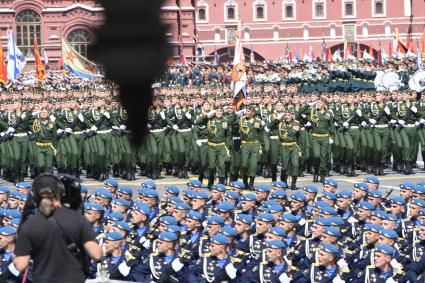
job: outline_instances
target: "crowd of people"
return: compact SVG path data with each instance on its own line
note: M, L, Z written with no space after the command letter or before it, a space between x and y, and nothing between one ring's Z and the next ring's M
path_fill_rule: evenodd
M385 194L377 177L369 176L361 182L353 184L351 188L341 188L335 179L326 179L323 186L305 185L301 191L289 193L287 183L276 181L266 185L256 185L253 193L247 191L243 182L235 181L226 186L219 184L212 185L210 194L206 193L198 180L190 181L185 188L174 186L166 186L161 196L154 181L144 181L138 189L119 184L115 179L105 179L104 186L89 193L85 185L81 188L82 210L103 250L104 255L100 262L92 262L89 271L90 278L123 280L138 282L357 282L421 282L425 267L425 184L406 181L400 184L398 193L393 195ZM20 215L27 196L31 188L31 183L20 182L13 191L4 186L0 186L0 205L2 209L2 226L0 230L0 243L1 279L10 280L5 282L20 282L24 276L31 282L31 267L25 275L14 268L12 261Z
M162 78L153 85L154 99L149 113L148 136L143 144L137 148L131 145L126 127L127 113L119 104L117 86L105 80L87 81L69 74L51 71L45 81L33 80L30 75L24 75L18 81L3 88L1 94L0 145L2 176L12 182L23 181L28 175L35 176L40 172L64 172L79 176L83 173L88 177L103 180L110 176L133 180L139 175L157 179L165 175L187 178L189 172L199 176L199 181L208 180L208 187L215 183L228 184L232 181L242 180L251 190L258 175L290 183L291 189L296 189L297 178L308 172L313 175L313 182L323 182L331 170L346 176L356 176L356 170L382 176L385 168L411 175L415 167L419 149L424 149L425 106L417 89L412 90L409 82L415 74L415 63L407 61L390 61L384 66L365 61L353 64L348 62L327 64L318 62L289 64L264 62L248 66L247 96L241 109L236 109L230 83L231 66L227 64L214 65L203 63L186 66L170 65ZM391 79L378 80L389 72Z

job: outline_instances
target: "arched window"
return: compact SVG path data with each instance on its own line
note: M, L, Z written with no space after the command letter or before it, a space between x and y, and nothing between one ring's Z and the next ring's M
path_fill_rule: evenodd
M264 7L262 6L257 6L256 11L256 18L259 19L264 19Z
M227 10L227 19L231 20L235 19L235 9L232 7L228 7Z
M81 55L84 57L87 57L87 48L88 46L91 42L91 37L89 33L85 30L83 29L74 29L68 36L67 40L72 47Z
M315 7L315 16L318 17L324 17L324 7L322 3L317 3Z
M285 11L285 17L288 18L293 18L293 6L291 5L287 5Z
M352 16L353 14L353 4L351 3L346 3L345 6L345 15L348 16Z
M200 8L198 11L198 20L205 21L206 19L206 12L205 8Z
M383 14L383 3L381 2L376 2L375 5L375 14L379 15Z
M22 52L24 56L28 57L33 55L34 39L36 35L39 46L41 45L40 24L41 23L39 14L32 10L27 9L18 13L16 17L16 26L17 32L16 39L17 45Z

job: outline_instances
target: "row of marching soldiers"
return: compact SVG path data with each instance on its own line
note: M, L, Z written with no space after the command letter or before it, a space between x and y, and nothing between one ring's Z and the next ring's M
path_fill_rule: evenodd
M277 181L269 185L256 185L254 192L246 191L243 182L234 181L227 187L221 184L213 185L210 196L201 189L201 184L196 181L189 182L185 191L176 186L165 187L164 193L160 198L155 182L144 181L136 194L131 187L121 186L114 180L106 180L104 188L99 188L90 196L83 192L84 212L104 250L105 254L100 263L92 263L91 277L115 279L142 282L416 282L423 277L425 269L425 183L416 184L407 181L400 184L400 194L390 196L379 188L379 181L374 175L354 184L349 190L338 188L337 180L327 179L321 189L314 185L305 185L302 190L287 195L287 183Z

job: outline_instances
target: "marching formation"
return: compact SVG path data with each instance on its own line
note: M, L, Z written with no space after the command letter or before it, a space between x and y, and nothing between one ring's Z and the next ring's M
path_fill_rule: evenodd
M348 188L340 189L335 179L326 179L323 186L305 185L300 191L287 194L288 185L280 180L267 185L255 185L254 192L247 191L242 181L236 181L227 186L220 184L213 185L209 194L204 191L199 181L190 181L185 189L168 185L160 196L154 181L144 181L136 192L132 187L120 185L115 179L107 179L102 187L89 194L86 187L82 186L83 211L104 251L104 256L99 263L92 262L89 273L91 278L123 280L141 282L309 282L421 282L425 267L425 184L406 181L400 184L399 196L381 191L379 178L370 176ZM11 264L19 218L31 185L23 182L17 184L16 190L11 191L6 187L0 187L0 196L3 222L0 231L1 256L1 279L7 278L12 283L23 277Z

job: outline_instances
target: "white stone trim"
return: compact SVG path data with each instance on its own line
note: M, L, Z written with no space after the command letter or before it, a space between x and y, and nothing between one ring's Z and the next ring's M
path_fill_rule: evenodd
M8 8L0 8L0 13L13 13L16 11L14 9Z
M79 3L78 3L65 7L57 7L45 8L41 11L44 13L66 12L74 9L79 8L90 11L91 12L99 12L104 11L104 8L102 7L94 7Z

